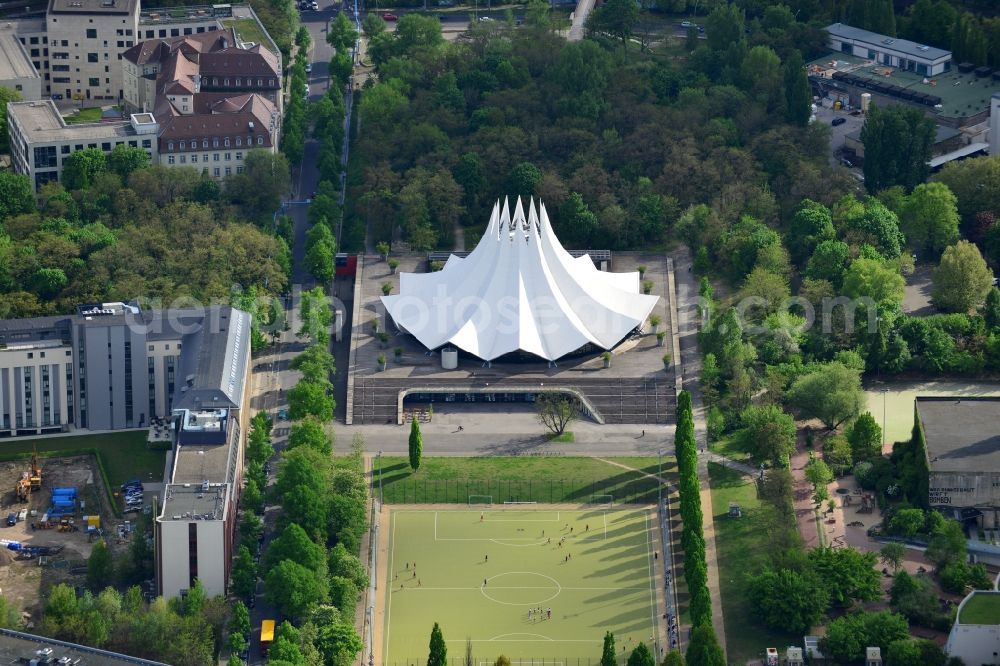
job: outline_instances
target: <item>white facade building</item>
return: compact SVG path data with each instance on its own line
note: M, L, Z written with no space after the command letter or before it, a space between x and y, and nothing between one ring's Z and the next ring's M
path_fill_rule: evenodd
M882 65L913 72L919 75L931 77L951 70L952 53L942 49L920 44L909 40L891 37L841 23L834 23L825 28L829 37L829 47L835 51L874 61Z
M0 86L16 90L20 93L23 100L39 100L42 96L42 78L33 63L25 46L21 44L14 32L13 27L2 26L0 30Z
M433 350L449 343L488 362L512 352L527 352L552 362L587 345L610 350L646 320L659 297L640 293L639 273L609 273L598 270L589 256L572 257L561 245L553 232L544 205L529 202L526 215L519 198L512 216L507 203L495 205L488 227L474 251L463 259L452 254L442 271L420 274L400 274L400 295L382 296L382 301L397 326L416 337L426 347Z
M974 591L967 596L959 606L955 621L949 634L944 650L949 656L961 658L966 665L993 664L1000 662L1000 592L992 591ZM971 606L976 606L976 622L970 622L965 611ZM978 622L985 617L991 621L985 623Z

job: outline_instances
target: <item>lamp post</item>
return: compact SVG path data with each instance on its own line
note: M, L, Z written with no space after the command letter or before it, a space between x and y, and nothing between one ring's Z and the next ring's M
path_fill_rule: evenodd
M384 501L382 481L381 464L381 457L384 451L380 450L377 453L376 457L378 468L379 492L379 498L380 508Z
M882 436L882 448L885 449L886 439L886 396L888 392L888 388L883 388L881 391L883 398L883 413Z

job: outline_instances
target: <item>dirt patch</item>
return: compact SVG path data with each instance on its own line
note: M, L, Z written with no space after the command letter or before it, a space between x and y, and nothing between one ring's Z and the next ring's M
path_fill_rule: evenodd
M10 603L36 617L40 609L40 600L52 586L64 582L71 585L83 585L84 576L70 574L71 569L84 566L99 535L88 534L83 516L99 515L102 531L113 551L122 552L126 547L126 541L118 539L118 525L121 521L114 518L95 458L90 455L47 458L40 460L42 472L42 485L40 490L32 492L28 502L17 502L14 485L31 466L27 460L0 463L0 539L18 542L25 546L61 547L60 551L47 556L21 559L16 552L5 547L0 548L0 590ZM64 517L76 529L62 532L57 528L41 529L42 520L50 507L53 488L76 487L79 504L75 513ZM12 526L6 526L7 513L27 511L25 519ZM59 519L52 517L49 522L58 524Z

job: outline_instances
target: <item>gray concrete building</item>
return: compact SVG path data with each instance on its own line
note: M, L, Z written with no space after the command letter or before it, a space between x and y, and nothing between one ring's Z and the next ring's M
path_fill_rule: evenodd
M0 30L0 86L9 88L18 91L24 100L39 100L42 96L42 79L37 69L34 65L25 46L20 42L13 30L13 26L2 26Z
M1000 528L1000 408L1000 398L982 397L916 397L916 415L925 436L929 474L929 504L950 516L985 529Z

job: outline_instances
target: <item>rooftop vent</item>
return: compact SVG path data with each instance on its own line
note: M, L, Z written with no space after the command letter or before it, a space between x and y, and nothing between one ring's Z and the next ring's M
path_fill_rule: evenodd
M886 38L881 42L887 45L889 45L894 44L895 40L891 38Z
M923 51L928 51L930 47L925 45L918 45L918 50Z

